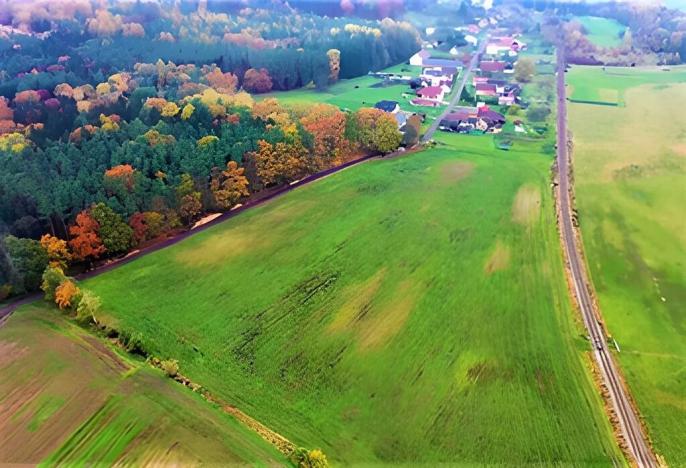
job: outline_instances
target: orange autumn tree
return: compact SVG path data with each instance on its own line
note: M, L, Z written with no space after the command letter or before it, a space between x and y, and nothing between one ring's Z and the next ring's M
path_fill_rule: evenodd
M304 128L313 136L314 142L314 156L319 169L324 169L339 162L348 143L344 136L346 124L346 115L335 106L323 103L312 106L309 110L300 120Z
M40 240L40 244L47 253L49 261L49 265L54 268L66 269L72 258L72 256L68 249L67 242L49 234L44 234Z
M237 76L229 72L223 73L219 68L215 68L206 74L204 78L210 86L220 93L233 94L236 90L238 84L238 80Z
M239 167L235 161L228 161L226 169L213 178L211 182L211 189L218 207L222 209L229 209L238 202L241 197L249 196L248 185L248 180L244 175L244 168Z
M135 180L134 176L135 170L131 165L127 164L115 166L105 171L104 176L106 185L112 187L117 184L121 184L129 192L133 190Z
M99 226L98 222L92 217L88 211L85 210L77 215L75 224L69 228L70 234L72 238L68 243L73 253L75 259L82 261L88 259L93 259L97 258L106 251L98 234Z
M56 288L55 293L55 302L59 308L63 310L72 306L75 302L76 297L79 295L80 291L73 281L69 280L66 280Z

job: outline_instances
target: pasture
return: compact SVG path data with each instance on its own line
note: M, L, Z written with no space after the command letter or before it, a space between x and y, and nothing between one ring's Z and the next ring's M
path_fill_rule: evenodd
M398 102L402 110L409 112L425 113L429 118L436 118L446 107L442 105L436 108L411 105L410 100L416 97L415 92L408 85L398 84L383 85L383 80L372 76L363 76L357 78L341 80L322 91L304 88L288 91L275 92L259 96L261 99L274 97L284 104L295 105L309 105L319 103L328 103L343 109L354 111L362 107L373 107L376 102L383 100L390 100ZM399 64L381 71L387 73L396 73L409 76L416 77L421 73L421 67L413 66L406 64ZM447 95L445 100L450 99Z
M586 32L586 37L596 46L609 48L621 45L624 32L626 27L614 19L594 16L578 16L573 18L582 24Z
M143 362L131 359L65 319L51 306L36 303L18 310L0 331L0 464L32 465L36 464L78 466L85 464L97 466L119 464L138 466L143 465L246 463L273 464L286 462L283 456L267 443L233 419Z
M589 374L588 344L572 310L564 276L550 187L551 157L540 143L517 142L510 151L495 151L492 138L437 134L438 147L420 153L362 164L303 187L167 248L85 282L103 299L104 309L121 328L141 332L147 349L161 357L178 359L183 373L297 444L324 449L330 460L340 463L420 463L593 464L608 465L622 459Z
M657 449L672 466L686 465L686 274L686 123L681 116L686 103L685 71L681 69L670 72L628 70L612 78L612 86L622 91L625 107L611 107L572 103L569 109L570 127L574 137L574 163L577 203L587 259L608 330L620 345L619 361ZM599 71L574 67L568 75L575 92L582 86L591 86L587 78ZM609 82L598 80L598 86L608 86Z
M657 86L686 81L686 66L674 66L666 68L658 67L642 67L634 69L623 67L573 66L568 73L569 98L574 102L591 103L614 106L625 106L625 90L648 83Z

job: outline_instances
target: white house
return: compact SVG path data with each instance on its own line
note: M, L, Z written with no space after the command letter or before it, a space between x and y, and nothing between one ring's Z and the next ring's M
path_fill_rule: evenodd
M476 46L478 42L478 39L474 35L468 34L464 36L465 41L469 44L473 46Z
M411 56L409 60L410 65L417 66L422 66L424 62L424 60L430 58L430 53L423 49Z

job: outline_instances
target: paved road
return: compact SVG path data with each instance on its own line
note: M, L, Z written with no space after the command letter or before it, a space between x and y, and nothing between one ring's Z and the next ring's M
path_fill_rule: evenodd
M604 331L595 315L593 303L587 286L585 266L580 254L581 247L577 245L572 219L572 203L570 199L569 156L566 109L565 70L566 65L563 45L557 49L557 144L557 160L559 175L560 218L559 223L567 261L571 273L575 295L593 346L593 352L619 423L621 432L626 442L629 451L640 467L652 467L657 466L654 455L647 442L638 417L629 401L627 391L621 382L616 364L608 348Z
M482 39L482 40L476 53L475 53L466 69L465 69L461 80L456 91L444 112L438 117L434 121L422 138L420 142L424 143L428 142L433 136L443 118L452 111L453 107L459 102L461 95L472 71L478 63L488 41L488 35Z

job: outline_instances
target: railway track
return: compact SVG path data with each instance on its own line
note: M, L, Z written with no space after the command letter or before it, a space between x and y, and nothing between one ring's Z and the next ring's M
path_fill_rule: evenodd
M620 378L617 366L608 348L604 330L595 313L594 306L587 284L588 277L581 255L581 247L577 243L572 218L572 205L570 193L569 162L569 143L567 127L565 77L566 64L564 46L560 45L557 49L556 82L557 88L557 163L559 175L559 227L567 262L570 271L575 296L593 347L593 353L609 396L609 400L616 415L620 432L626 443L627 451L639 467L654 467L658 466L655 456L651 449L637 413L629 400L628 393Z

